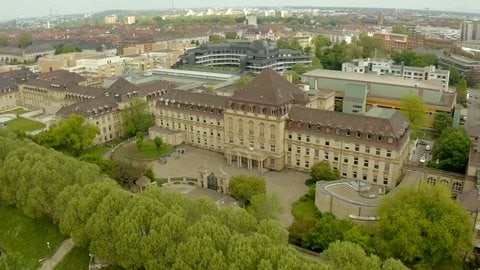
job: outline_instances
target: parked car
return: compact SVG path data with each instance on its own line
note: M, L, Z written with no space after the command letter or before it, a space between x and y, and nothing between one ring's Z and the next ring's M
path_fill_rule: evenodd
M426 162L426 156L424 155L422 155L419 160L419 161L421 164L425 164Z
M425 151L430 151L431 149L431 147L428 143L425 147Z

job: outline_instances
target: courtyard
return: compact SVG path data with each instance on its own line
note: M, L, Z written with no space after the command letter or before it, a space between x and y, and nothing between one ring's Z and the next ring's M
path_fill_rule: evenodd
M293 216L291 213L291 205L303 195L308 192L309 188L304 183L309 177L309 174L292 170L283 170L279 172L269 171L248 170L245 168L239 168L234 165L229 166L223 154L194 147L186 146L186 151L184 154L167 158L166 164L162 164L157 160L150 163L155 175L160 178L175 177L189 177L196 178L200 177L199 168L205 164L209 173L219 174L219 169L223 170L229 178L236 175L252 175L265 177L267 192L276 195L281 201L284 212L280 218L280 223L287 228L293 221ZM218 203L222 201L222 195L217 200L206 194L211 192L198 187L183 188L170 186L166 190L177 189L183 193L195 198L204 195L213 199Z

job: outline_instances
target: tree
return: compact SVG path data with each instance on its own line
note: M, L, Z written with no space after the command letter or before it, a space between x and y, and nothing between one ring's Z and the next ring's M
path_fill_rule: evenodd
M340 175L338 171L337 170L333 170L329 162L325 160L324 160L314 164L311 168L310 173L311 178L314 182L309 184L313 184L318 181L329 181L336 180L340 179Z
M375 255L367 256L364 250L358 245L353 243L337 241L330 244L326 250L320 256L328 263L333 266L337 269L352 269L350 270L359 269L372 269L370 270L380 269L381 260Z
M419 129L423 128L426 123L426 117L427 107L421 96L413 94L407 94L402 97L401 110L405 117L409 121L413 131L413 135L416 136Z
M239 78L235 84L236 88L239 89L243 88L244 87L250 83L253 79L253 77L249 76L243 76Z
M435 113L434 120L432 126L432 127L436 132L440 134L445 128L453 126L452 125L453 118L448 114L446 113L437 113L436 115Z
M247 208L247 211L253 215L257 220L261 220L268 219L277 220L283 212L283 209L278 198L272 194L260 193L252 197L250 204Z
M56 55L61 54L75 52L81 52L82 50L78 47L72 44L63 44L63 43L56 46L55 47L55 53Z
M308 71L308 67L302 64L297 64L299 63L292 65L291 70L295 72L300 75Z
M362 49L362 55L364 58L373 57L379 57L384 55L385 53L385 46L382 40L374 37L371 37L366 34L361 34L357 43Z
M110 175L112 170L112 164L111 160L103 158L103 157L96 155L91 154L88 154L80 156L79 160L93 164L97 165L102 173L105 173L106 175Z
M4 47L8 46L9 42L8 37L3 35L1 35L0 38L0 47Z
M435 266L442 258L455 258L459 254L471 248L471 240L470 219L468 214L456 200L452 200L449 188L443 185L433 185L424 184L419 186L413 185L397 189L395 193L389 193L381 202L378 211L380 219L376 224L377 250L385 257L392 257L400 259L405 263Z
M235 199L239 200L245 205L249 205L254 196L260 194L265 194L266 192L265 180L261 177L253 176L238 175L231 178L229 183L231 194Z
M465 79L465 78L462 77L458 82L456 89L457 97L457 103L460 104L465 104L467 100L467 83Z
M136 134L136 145L138 150L140 150L143 144L144 140L144 133L142 131L138 131Z
M163 142L162 138L157 136L158 137L155 137L153 141L157 149L160 149L161 145L162 147Z
M32 44L33 38L31 34L32 33L26 32L22 32L19 37L18 42L18 46L22 48L26 48L28 46Z
M391 32L395 34L398 34L409 35L410 37L411 33L408 29L407 29L401 25L397 24L392 27L392 31Z
M431 166L448 171L460 173L464 174L467 165L470 148L472 143L466 131L463 127L448 127L442 131L440 137L436 141L432 154L433 156L432 163L428 165Z
M461 77L459 72L457 68L451 68L450 70L449 79L449 83L452 85L456 85L459 81Z
M318 252L324 251L332 243L339 240L343 242L345 232L351 229L354 225L351 221L343 220L336 220L334 216L327 213L317 220L314 227L311 228L306 232L301 235L301 247L309 249Z
M225 39L237 39L238 37L237 33L235 32L227 32L225 35Z
M129 137L133 137L140 131L147 132L149 128L155 124L154 120L154 116L149 112L148 105L147 101L140 99L133 99L130 106L126 107L123 111L122 114L124 121L126 135Z
M60 121L58 125L40 134L37 138L37 142L41 145L58 149L69 149L73 150L75 155L79 155L84 149L92 144L93 140L99 131L99 127L97 125L86 122L86 118L83 116L74 114Z
M225 43L226 41L227 40L223 37L219 35L215 34L209 36L209 41L214 44L216 44Z

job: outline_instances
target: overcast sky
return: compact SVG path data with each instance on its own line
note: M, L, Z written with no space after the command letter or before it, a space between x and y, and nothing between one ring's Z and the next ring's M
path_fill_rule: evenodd
M297 6L338 7L368 7L421 9L428 8L434 10L461 11L467 11L480 13L480 0L369 0L265 0L261 1L255 0L242 0L238 1L226 0L120 0L15 0L0 0L0 21L8 19L12 19L16 17L28 17L48 15L51 7L53 14L65 14L88 13L106 10L119 9L133 10L138 9L166 9L171 7L173 2L175 8L219 7L236 7L240 5L244 7L267 6L278 6L293 5Z

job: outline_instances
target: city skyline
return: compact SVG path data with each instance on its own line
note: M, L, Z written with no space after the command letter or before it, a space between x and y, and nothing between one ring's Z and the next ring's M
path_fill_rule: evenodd
M236 7L246 8L251 7L263 7L302 6L309 6L321 8L334 7L350 7L373 8L423 9L447 11L451 11L475 13L480 13L480 6L473 0L458 0L453 2L445 0L433 1L435 0L424 0L420 7L417 0L394 0L390 2L366 0L361 1L349 0L341 0L333 2L322 0L318 1L308 0L299 0L294 2L283 0L274 1L270 0L263 1L260 6L257 1L249 0L242 1L241 6L237 2L233 2L224 0L202 1L197 1L193 2L184 0L169 1L147 0L142 0L141 3L124 0L104 0L100 1L88 0L82 2L67 0L63 1L53 0L46 0L42 1L34 0L20 0L20 1L4 3L0 15L3 21L16 18L24 18L46 16L50 14L55 15L76 14L101 12L107 10L165 10L173 7L177 9L200 8L213 8ZM31 9L25 9L26 6L38 7Z

